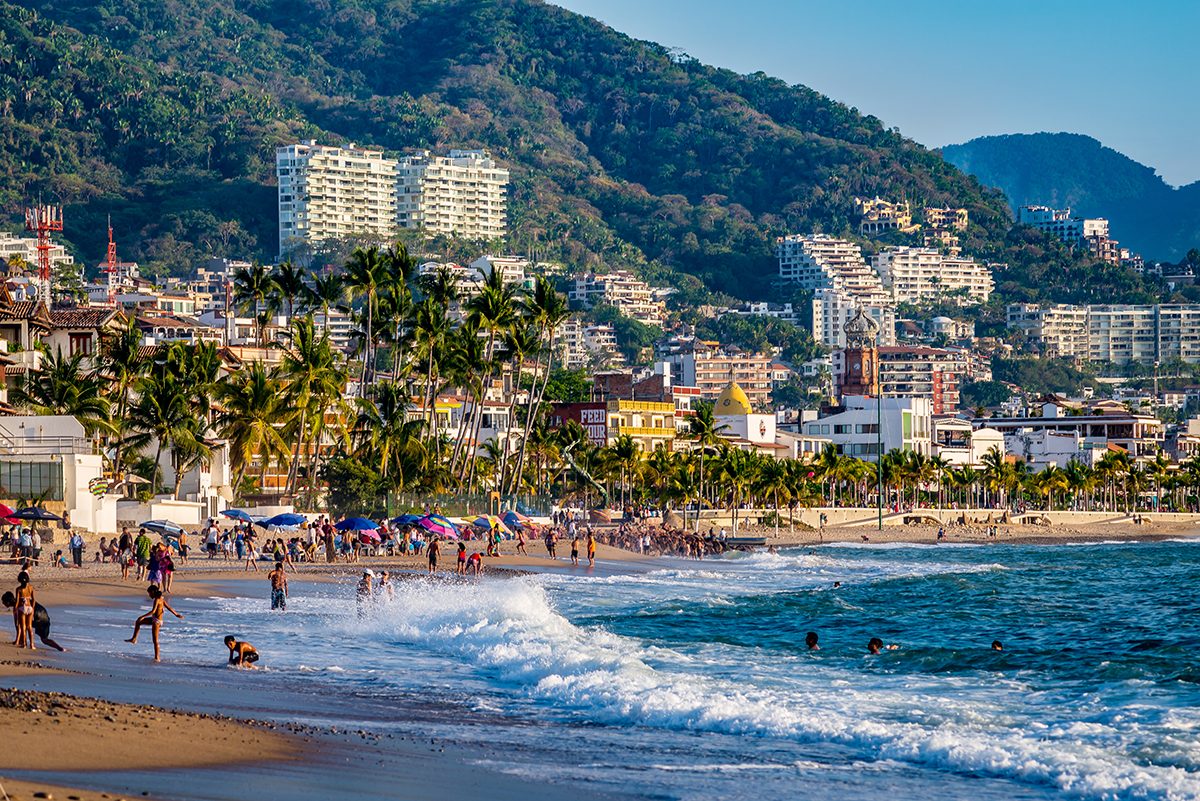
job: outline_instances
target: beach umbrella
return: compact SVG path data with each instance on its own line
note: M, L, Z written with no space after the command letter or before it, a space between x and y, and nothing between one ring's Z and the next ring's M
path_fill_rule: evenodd
M306 522L305 516L293 513L282 513L263 520L255 521L257 524L267 528L275 528L294 529Z
M459 534L458 527L448 519L440 515L431 514L423 517L417 522L417 525L433 534L444 537L454 538L458 538Z
M370 530L362 529L358 531L359 540L377 543L382 542L382 539L376 530Z
M185 531L182 527L169 521L163 520L151 520L140 524L139 527L165 536L166 535L177 537Z
M256 522L256 517L242 510L236 509L227 509L220 513L222 516L242 522L247 522L251 523Z
M406 513L392 519L390 522L400 525L414 525L421 519L421 515Z
M527 516L515 510L510 509L504 513L503 522L511 528L522 528L533 525L532 520Z
M472 521L472 525L485 530L497 530L507 534L511 534L511 532L502 520L498 517L491 515L482 515L477 517Z
M378 524L368 519L360 517L351 517L343 520L336 524L335 528L341 531L353 530L356 531L373 531L379 528Z
M31 521L58 521L62 518L41 508L31 506L22 508L11 513L9 517L13 519Z

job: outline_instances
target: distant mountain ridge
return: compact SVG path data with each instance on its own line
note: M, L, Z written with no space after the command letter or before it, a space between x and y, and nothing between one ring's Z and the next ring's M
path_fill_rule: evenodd
M950 163L976 176L982 183L1002 189L1015 209L1022 205L1037 204L1071 208L1082 216L1108 218L1113 238L1149 258L1179 261L1189 248L1200 246L1200 181L1176 189L1167 184L1154 170L1085 135L1069 133L1037 133L980 137L967 142L942 148L942 154Z

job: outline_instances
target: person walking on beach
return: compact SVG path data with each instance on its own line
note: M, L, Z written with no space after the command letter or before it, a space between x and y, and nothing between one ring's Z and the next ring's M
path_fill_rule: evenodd
M457 553L457 560L456 571L457 575L465 575L466 571L466 564L467 560L466 547L465 543L460 541L458 544Z
M44 644L59 651L66 651L65 648L50 638L50 619L46 608L35 601L32 626L33 631ZM2 597L3 608L14 610L14 623L16 623L15 611L17 603L14 593L10 591L5 591Z
M271 586L271 610L286 611L286 602L288 595L288 584L286 574L281 563L277 563L274 568L270 571L267 577Z
M578 566L579 562L579 539L577 535L572 538L570 556L572 566Z
M434 537L430 541L427 547L428 572L431 576L436 573L438 557L440 550L440 543L438 538Z
M82 568L83 560L83 556L84 542L83 538L79 532L74 532L69 540L69 547L71 551L74 565L79 568Z
M136 581L143 581L146 577L151 547L152 543L144 529L139 529L139 532L133 543L133 548L137 564L137 568Z
M228 635L224 638L224 642L229 651L229 664L234 667L256 669L255 663L259 660L259 653L249 642L239 641L232 635Z
M526 542L523 529L518 529L517 536L516 553L523 555L528 556L526 549Z
M595 565L596 550L597 546L596 539L594 534L589 525L589 529L587 537L587 554L589 567L594 567Z
M243 536L245 552L245 561L244 572L250 572L252 567L255 572L259 572L257 565L258 554L255 540L256 538L252 531L247 530Z
M159 635L162 624L164 610L169 611L178 619L183 620L184 616L175 611L166 601L161 589L155 585L150 585L147 589L147 593L152 602L152 607L149 612L136 619L133 636L126 641L135 645L142 625L150 625L152 629L152 637L154 649L154 662L161 662Z
M14 643L18 648L25 647L31 650L36 650L33 640L34 631L33 626L37 603L28 572L22 570L18 575L18 585L14 597L14 620L16 627L16 639Z

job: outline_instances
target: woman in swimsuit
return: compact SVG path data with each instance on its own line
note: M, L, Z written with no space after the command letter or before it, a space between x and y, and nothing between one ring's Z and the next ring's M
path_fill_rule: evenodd
M27 572L22 571L18 576L18 586L15 594L14 621L16 625L17 639L15 643L16 647L26 647L32 650L36 650L33 639L33 624L36 601L33 589Z

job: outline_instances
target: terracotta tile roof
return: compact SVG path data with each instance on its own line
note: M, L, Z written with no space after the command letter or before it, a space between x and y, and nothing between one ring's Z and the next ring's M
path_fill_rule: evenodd
M111 308L62 308L50 310L50 322L56 328L101 328L116 316L116 310Z
M39 301L21 301L4 306L0 306L0 320L34 320L44 323L47 319L44 307Z

